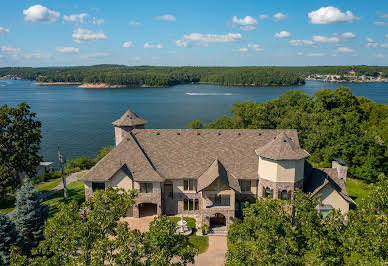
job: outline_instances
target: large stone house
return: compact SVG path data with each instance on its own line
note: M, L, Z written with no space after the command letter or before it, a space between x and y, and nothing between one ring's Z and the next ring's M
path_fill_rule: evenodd
M230 225L235 217L241 215L246 202L253 203L258 197L270 197L286 200L291 199L295 189L300 188L322 197L322 206L317 206L325 216L331 208L340 209L344 214L348 211L349 205L354 203L347 193L345 186L347 168L341 160L334 161L332 168L318 169L313 167L305 160L310 154L299 146L297 130L239 129L228 129L224 130L212 129L144 129L145 121L129 110L122 117L114 122L116 147L81 178L85 181L86 198L90 196L98 189L104 189L108 186L130 190L137 189L138 193L134 206L128 210L127 216L138 217L151 214L183 215L197 217L197 224L202 222L212 225Z

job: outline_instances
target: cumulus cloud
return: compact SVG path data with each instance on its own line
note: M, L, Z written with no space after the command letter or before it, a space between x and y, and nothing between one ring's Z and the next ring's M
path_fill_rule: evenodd
M68 15L64 15L63 19L66 21L77 23L84 23L86 18L90 16L86 13L82 13L80 14L74 14L67 16Z
M264 20L262 19L267 19L268 17L268 15L266 14L261 14L260 16L259 14L259 19Z
M139 22L134 21L130 21L129 24L129 25L134 26L138 26L142 24Z
M211 34L191 33L192 34L184 35L182 39L176 41L176 45L180 47L187 47L191 44L193 43L197 45L204 46L208 46L209 43L223 43L239 41L242 39L242 35L239 33L229 33L225 35Z
M6 46L1 46L0 48L0 52L2 52L8 54L15 55L20 53L21 49L19 48L14 48Z
M0 28L0 34L4 34L5 35L9 33L9 29L1 27Z
M306 54L306 56L313 57L318 57L325 56L325 54L323 53L310 53Z
M251 25L258 24L257 20L250 16L245 16L245 17L240 19L236 16L233 16L232 21L234 23L240 25Z
M318 43L339 43L340 41L340 39L339 38L334 36L334 37L321 36L317 35L315 36L313 36L313 41L317 42Z
M26 59L51 59L52 57L52 55L51 54L47 54L42 52L35 52L33 53L25 54L22 56Z
M313 41L309 40L289 40L288 43L293 46L311 45L313 45Z
M262 51L265 49L259 48L261 47L257 44L248 44L248 48L250 48L256 51Z
M252 25L249 25L245 26L241 26L240 29L244 31L252 31L256 29L256 27Z
M97 58L102 57L106 57L110 56L110 53L104 52L96 52L98 53L94 53L82 55L79 57L82 59Z
M78 53L79 52L79 48L73 47L57 47L56 50L57 51L61 53L68 54L74 53Z
M160 49L164 47L160 44L154 44L147 42L144 43L144 48L155 48Z
M126 41L128 42L124 42L122 46L123 48L127 48L134 47L134 45L132 41Z
M378 58L384 58L384 54L380 53L379 53L375 56Z
M291 37L291 33L287 31L280 31L279 33L275 33L274 36L274 37L281 38L287 38Z
M354 16L354 14L350 11L349 10L344 13L339 9L335 7L331 6L327 6L329 7L322 7L319 9L308 13L308 16L312 24L329 24L350 23L360 19L359 17Z
M155 17L156 20L171 21L176 21L176 20L175 16L168 14L164 14L166 15L163 15Z
M96 32L86 29L79 28L74 30L72 36L75 42L79 43L85 41L91 41L89 42L100 40L106 40L107 38L107 37L102 31Z
M343 38L350 38L348 39L354 38L357 36L351 32L344 32L346 33L342 33L340 36Z
M371 38L367 38L367 47L369 48L373 48L378 47L379 43L375 41Z
M384 43L379 45L381 46L379 47L384 48L388 48L388 43Z
M280 13L277 13L273 15L273 19L276 21L280 21L288 19L288 16L284 14L279 12Z
M297 55L299 56L303 56L305 54L302 52L298 52Z
M93 24L100 25L104 23L106 21L102 18L99 18L93 17Z
M25 10L23 10L23 14L25 15L24 19L27 21L39 22L48 23L52 23L58 20L60 16L60 13L55 11L50 10L46 7L39 5L34 5Z
M248 48L244 47L245 48L240 48L234 51L243 52L248 52Z
M354 51L354 50L347 47L340 47L338 48L336 48L338 49L334 51L337 53L353 53Z
M386 34L385 37L388 38L388 34Z
M388 22L376 21L378 22L374 22L375 25L380 26L388 26Z

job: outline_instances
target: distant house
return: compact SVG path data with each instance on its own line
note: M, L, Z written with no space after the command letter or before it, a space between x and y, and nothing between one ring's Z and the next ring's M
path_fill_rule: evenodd
M49 172L53 171L53 168L50 166L54 163L52 162L40 162L40 163L36 168L36 173L34 177L31 178L35 178L39 177L44 174ZM18 175L21 180L27 177L26 173L24 172L20 173Z
M246 202L251 203L255 202L256 198L269 197L285 200L291 199L296 188L300 188L315 195L322 195L323 205L318 207L324 216L331 209L340 209L342 213L346 213L353 202L346 192L345 184L347 167L337 161L333 162L332 168L316 169L304 160L309 157L309 153L300 147L297 130L241 129L144 129L145 121L129 110L122 117L114 122L115 130L116 147L81 178L85 181L85 197L90 197L94 191L110 186L127 190L135 189L139 192L134 206L128 210L127 216L140 217L151 214L183 215L196 217L198 223L204 222L212 226L232 224L234 217L241 215Z

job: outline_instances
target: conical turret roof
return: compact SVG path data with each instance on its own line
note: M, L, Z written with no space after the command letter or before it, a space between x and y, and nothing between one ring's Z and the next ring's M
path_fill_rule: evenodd
M268 143L262 147L255 150L256 154L265 158L276 160L296 160L308 157L311 155L308 152L301 148L293 142L291 138L289 138L283 131Z
M119 119L113 122L112 124L116 126L132 126L143 125L147 123L148 122L135 114L135 113L128 109L128 111Z

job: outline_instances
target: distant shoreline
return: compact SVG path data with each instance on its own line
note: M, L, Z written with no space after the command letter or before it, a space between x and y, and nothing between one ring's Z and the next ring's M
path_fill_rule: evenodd
M35 85L42 86L61 85L80 85L83 83L79 82L34 82Z

